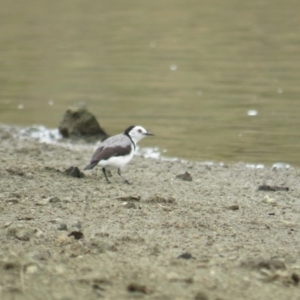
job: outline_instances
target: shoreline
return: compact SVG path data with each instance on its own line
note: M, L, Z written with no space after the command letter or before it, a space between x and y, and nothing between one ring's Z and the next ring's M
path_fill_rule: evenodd
M22 126L2 124L0 122L0 134L17 139L26 140L30 141L55 145L72 148L74 149L78 147L80 150L85 149L92 149L96 148L101 141L93 143L91 142L87 142L83 139L79 138L75 139L64 139L60 134L57 128L48 128L42 125ZM213 160L202 161L185 159L178 157L174 157L164 156L165 151L160 151L159 147L145 147L138 145L137 150L139 151L135 154L147 158L152 158L164 160L169 161L181 161L197 163L201 163L205 165L210 165L214 164L219 165L232 165L240 163L244 163L247 167L252 168L261 168L270 167L278 169L287 169L291 167L299 168L297 166L293 166L288 163L282 162L275 162L269 165L269 166L263 163L235 162L211 161Z
M249 168L243 163L228 165L205 165L200 162L184 161L166 161L135 156L122 173L133 185L125 185L116 173L112 172L111 185L106 183L100 168L84 173L84 178L76 178L65 175L65 170L72 166L82 169L90 158L91 149L66 148L34 141L16 139L12 136L4 136L0 130L0 176L1 220L0 273L1 283L0 296L4 299L22 298L65 299L83 298L128 299L136 298L159 299L268 299L297 299L299 292L300 270L300 236L300 192L299 183L300 169L292 167L287 169ZM268 191L259 191L258 187L263 184L271 186L288 187L290 190ZM187 172L192 176L192 181L186 181L176 177Z

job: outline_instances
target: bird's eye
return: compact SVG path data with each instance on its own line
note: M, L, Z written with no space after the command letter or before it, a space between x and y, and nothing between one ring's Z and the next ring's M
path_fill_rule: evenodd
M137 132L142 133L142 130L140 129L137 130L139 131Z

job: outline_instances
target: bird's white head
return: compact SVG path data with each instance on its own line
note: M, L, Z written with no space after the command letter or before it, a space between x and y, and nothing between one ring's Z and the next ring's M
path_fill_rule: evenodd
M141 126L130 126L125 130L124 134L130 136L132 140L133 140L135 144L140 140L146 136L151 136L155 135L149 132L144 128Z

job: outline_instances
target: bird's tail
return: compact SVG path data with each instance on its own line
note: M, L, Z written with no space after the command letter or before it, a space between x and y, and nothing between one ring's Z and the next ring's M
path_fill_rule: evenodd
M93 161L95 162L92 162L83 169L85 170L89 170L94 168L98 163L98 161Z

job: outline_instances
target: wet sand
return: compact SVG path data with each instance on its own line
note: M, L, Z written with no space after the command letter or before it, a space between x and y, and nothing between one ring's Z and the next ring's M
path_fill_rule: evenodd
M198 299L299 299L300 253L300 195L299 182L300 170L296 168L274 170L270 168L256 169L247 168L243 163L232 165L207 165L197 162L164 161L144 158L136 156L122 173L133 185L126 185L118 175L113 172L110 185L106 183L100 168L85 172L83 179L65 175L65 170L72 166L82 169L89 162L91 151L17 140L4 130L0 131L0 203L1 207L0 230L0 299L7 299ZM280 187L288 187L289 191L258 191L258 187L263 184ZM185 181L175 176L187 172L192 176L192 181Z

